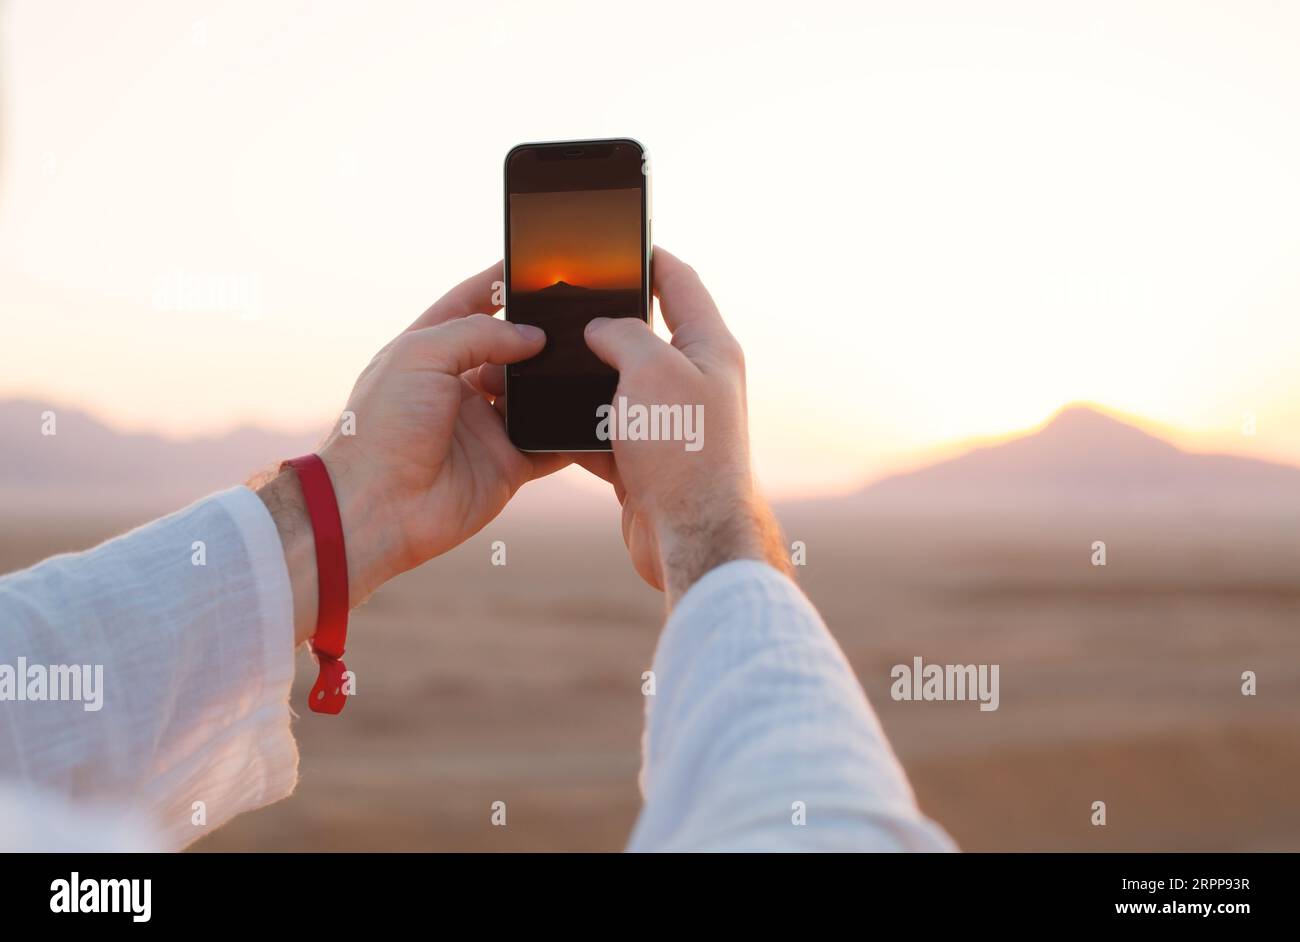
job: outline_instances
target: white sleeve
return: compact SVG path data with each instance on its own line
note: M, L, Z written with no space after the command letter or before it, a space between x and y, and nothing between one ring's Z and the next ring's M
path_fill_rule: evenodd
M290 730L289 690L293 677L292 593L278 533L269 512L255 493L241 486L221 493L85 552L54 557L28 569L0 578L0 804L7 816L23 810L23 795L44 795L29 809L36 819L60 802L87 807L113 807L149 828L162 848L179 849L238 814L286 797L296 784L298 752ZM107 811L100 832L81 830L83 850L127 845ZM8 839L20 845L32 840L31 830L9 829Z
M956 849L942 829L921 814L906 778L850 666L810 602L788 578L757 561L736 561L714 569L688 590L668 620L654 660L655 695L648 697L641 780L645 803L628 847L634 851L942 851Z

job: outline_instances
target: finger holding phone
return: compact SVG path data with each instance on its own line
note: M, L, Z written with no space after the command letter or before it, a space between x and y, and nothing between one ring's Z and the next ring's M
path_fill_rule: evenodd
M789 572L779 527L754 483L749 452L744 356L739 344L729 331L710 295L693 269L661 248L654 248L653 287L672 337L671 344L659 338L644 322L628 318L592 320L584 335L592 352L618 371L616 403L697 407L704 420L701 448L689 451L680 441L622 437L612 442L612 456L578 455L576 461L613 483L623 508L623 535L637 571L648 583L667 592L670 605L711 568L736 559L757 559Z

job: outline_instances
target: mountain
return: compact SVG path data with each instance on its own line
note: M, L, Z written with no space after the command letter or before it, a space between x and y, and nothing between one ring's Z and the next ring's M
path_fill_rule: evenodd
M146 518L180 508L203 496L246 482L254 473L271 468L281 460L315 450L321 435L281 433L248 426L225 434L184 440L118 431L81 410L27 400L0 400L0 520L34 514L52 517L104 515ZM592 513L618 517L613 490L576 467L524 486L512 501L507 513L516 516ZM42 435L43 412L55 412L55 435Z
M878 481L847 497L798 502L804 506L909 513L1054 511L1114 509L1126 512L1153 511L1300 512L1300 469L1239 456L1189 453L1126 422L1086 406L1064 408L1041 429L1013 440L974 449L950 460ZM153 514L177 508L208 493L238 484L283 458L313 450L319 437L246 427L225 434L184 440L119 431L76 409L27 400L0 400L0 517L27 512L76 515L97 511ZM512 504L510 514L606 512L610 501L585 486L585 472L573 471L527 485ZM42 414L51 408L56 414L56 435L42 435Z
M79 514L94 510L130 513L157 512L178 508L205 494L246 481L254 473L282 459L313 450L320 436L279 433L247 426L224 434L181 441L156 435L123 432L110 427L85 412L72 408L27 400L0 400L0 513L34 512ZM55 413L54 435L42 434L46 411Z
M1115 417L1084 405L1064 408L1038 431L999 444L979 447L950 460L883 479L844 499L862 507L906 511L1099 509L1205 511L1300 510L1300 468L1240 456L1190 453Z
M585 295L590 293L591 289L584 287L570 284L562 280L560 280L536 292L537 296L554 297L572 297Z

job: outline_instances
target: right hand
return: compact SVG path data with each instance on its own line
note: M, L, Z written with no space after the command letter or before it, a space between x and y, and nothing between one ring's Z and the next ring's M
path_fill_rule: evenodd
M455 287L374 357L356 382L346 407L355 419L355 428L346 433L338 423L318 451L331 477L345 534L349 601L354 607L386 580L462 543L493 519L522 485L569 464L569 458L560 454L523 454L508 440L502 415L505 403L498 390L491 398L473 382L481 367L515 363L536 355L546 342L542 330L493 318L493 294L503 275L500 262ZM304 641L315 628L317 595L314 539L295 473L281 473L257 488L279 528L294 589L296 638Z
M650 584L667 592L671 604L710 569L734 559L758 559L790 572L778 526L754 484L750 462L743 352L693 268L658 247L653 252L654 290L672 337L671 345L661 339L639 318L597 318L588 325L585 336L590 349L603 361L620 372L614 402L703 407L703 448L688 452L682 441L614 440L612 454L573 455L582 466L612 483L623 508L623 535L637 572Z

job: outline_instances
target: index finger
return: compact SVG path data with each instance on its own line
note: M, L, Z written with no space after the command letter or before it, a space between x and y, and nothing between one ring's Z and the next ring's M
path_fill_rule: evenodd
M504 296L503 263L500 261L458 284L432 305L415 321L406 330L416 330L437 325L453 319L476 313L493 314L503 306L498 300Z
M533 356L540 352L545 340L545 333L537 327L508 322L477 311L473 316L458 318L433 328L409 332L395 342L400 352L407 351L438 371L458 377L484 363L501 364L515 363Z

